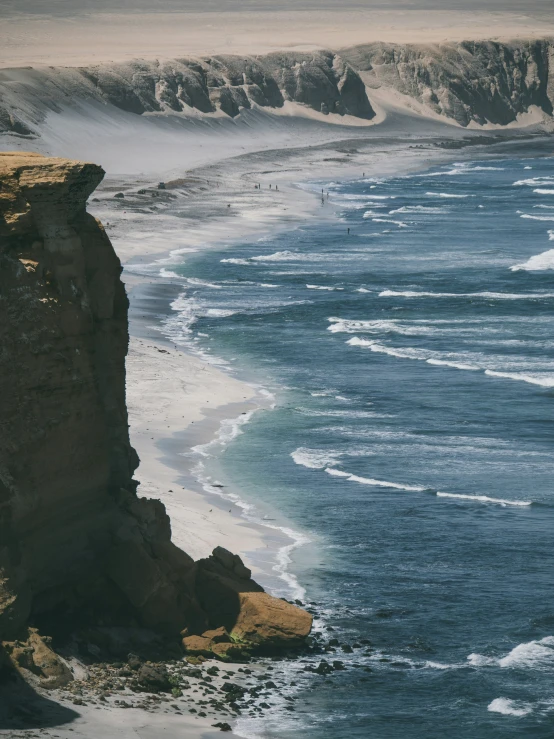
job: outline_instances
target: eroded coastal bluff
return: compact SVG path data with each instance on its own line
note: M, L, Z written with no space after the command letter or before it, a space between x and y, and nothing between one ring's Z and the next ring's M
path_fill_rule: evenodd
M18 68L3 69L0 78L0 131L25 136L35 136L49 115L84 106L111 107L134 115L199 116L212 115L235 118L243 111L256 108L277 112L288 103L297 104L323 114L347 115L369 122L376 117L374 94L385 93L408 105L415 100L421 107L420 113L436 115L464 127L473 124L509 125L533 108L550 118L554 104L554 39L546 38L529 40L395 44L375 42L343 49L308 52L287 51L255 56L218 55L195 58L186 57L167 60L139 60L77 67Z
M21 674L44 687L57 687L72 679L71 669L55 653L56 637L90 628L127 627L148 629L178 643L191 655L212 655L224 660L254 652L275 652L300 645L311 630L312 618L308 612L262 591L238 556L218 547L209 558L195 561L172 543L170 521L161 502L140 497L133 476L139 460L129 441L125 388L125 360L128 346L127 297L120 278L121 266L102 224L86 212L86 200L104 176L98 165L36 155L0 153L0 643L1 677Z

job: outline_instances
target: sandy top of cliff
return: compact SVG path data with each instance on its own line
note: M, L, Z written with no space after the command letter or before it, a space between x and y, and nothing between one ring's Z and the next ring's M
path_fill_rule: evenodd
M84 0L75 0L69 4L50 0L42 1L38 12L36 0L6 0L1 11L0 36L0 67L36 65L80 65L110 61L121 61L137 57L166 59L215 53L236 54L260 54L278 50L308 50L316 48L338 48L376 41L403 43L437 43L464 39L513 38L530 38L554 35L554 18L543 0L527 0L524 4L513 0L466 0L462 3L451 0L392 0L386 3L381 0L346 0L342 2L327 0L227 0L188 0L184 3L171 0L148 3L144 0L133 0L132 7L124 0L97 0L92 13Z
M49 157L39 153L29 152L0 152L0 177L6 175L12 174L17 170L26 170L30 168L42 168L51 172L53 170L68 170L81 169L85 167L91 167L98 168L96 164L63 158Z

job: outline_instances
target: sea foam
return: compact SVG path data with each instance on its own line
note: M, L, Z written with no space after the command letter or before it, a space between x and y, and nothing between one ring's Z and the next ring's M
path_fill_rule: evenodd
M328 467L324 470L330 475L344 478L350 481L371 486L396 489L407 491L422 492L426 490L426 488L421 486L408 485L404 484L380 480L358 476L354 474L336 469L332 467Z
M418 291L409 290L401 291L397 291L388 289L380 292L378 297L396 297L419 298L423 297L440 298L481 298L499 300L520 300L554 298L554 293L502 293L485 291L473 293L457 293Z
M518 271L522 270L527 271L540 271L554 269L554 249L551 249L534 256L523 263L515 265L510 268L513 271Z
M437 497L451 498L456 499L466 500L471 502L490 503L498 504L504 506L515 506L522 507L529 506L533 503L530 501L523 501L503 499L499 499L487 496L481 495L457 494L452 493L436 492Z
M498 713L509 716L522 717L527 715L533 711L533 707L531 704L520 701L513 700L501 697L493 700L487 707L487 711Z

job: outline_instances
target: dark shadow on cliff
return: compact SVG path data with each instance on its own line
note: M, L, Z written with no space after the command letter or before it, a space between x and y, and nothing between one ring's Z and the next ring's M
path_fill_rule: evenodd
M14 670L6 666L0 666L0 731L9 730L41 729L58 726L72 722L78 717L78 713L70 709L66 708L36 692L31 686L24 682ZM0 646L0 663L2 662L3 650Z

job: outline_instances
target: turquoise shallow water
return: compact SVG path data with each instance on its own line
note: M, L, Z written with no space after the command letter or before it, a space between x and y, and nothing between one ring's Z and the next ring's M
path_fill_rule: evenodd
M553 596L554 462L552 453L554 382L554 158L463 162L408 176L311 185L330 194L322 207L337 207L336 222L305 226L266 239L202 253L173 268L183 279L183 292L164 328L171 337L224 360L271 390L278 400L274 411L256 414L213 464L212 473L279 525L280 518L313 540L307 559L296 549L289 569L324 613L323 630L350 641L369 639L370 648L339 656L350 666L330 681L307 679L301 664L288 667L298 708L294 713L276 707L265 720L241 720L240 731L246 736L326 739L451 737L457 739L528 736L545 738L554 735L554 600ZM290 592L291 579L283 581L283 593Z

